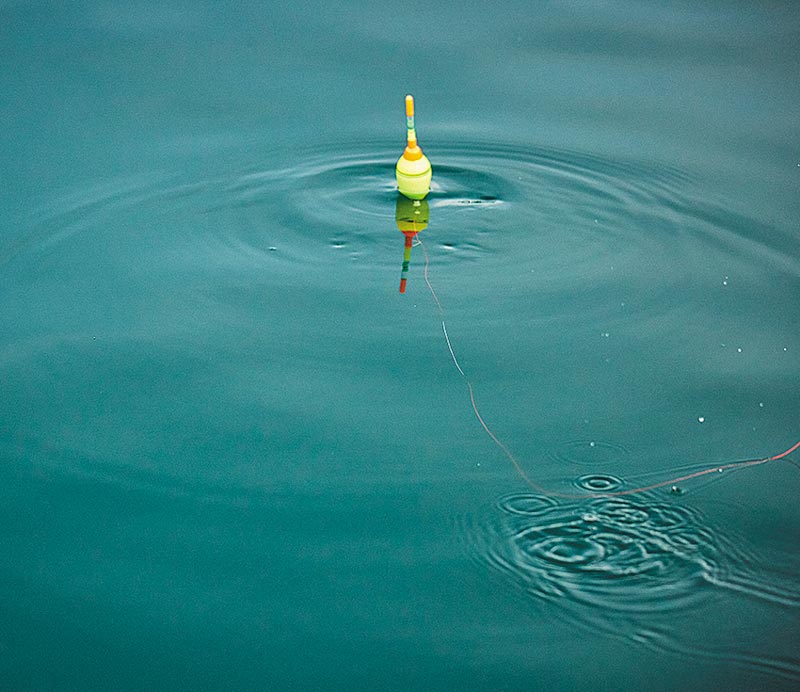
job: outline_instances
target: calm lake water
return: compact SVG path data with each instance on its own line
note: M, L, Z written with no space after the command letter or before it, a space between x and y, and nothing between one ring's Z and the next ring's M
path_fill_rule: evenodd
M0 689L15 692L85 690L455 690L793 690L800 686L800 454L674 483L670 479L738 461L776 456L800 440L800 269L797 234L800 207L800 6L789 2L688 2L312 3L176 1L43 2L0 1ZM415 94L419 140L434 167L433 191L419 208L398 201L393 167L405 144L404 94ZM403 295L399 292L404 240L397 224L420 218ZM601 495L665 483L645 493Z

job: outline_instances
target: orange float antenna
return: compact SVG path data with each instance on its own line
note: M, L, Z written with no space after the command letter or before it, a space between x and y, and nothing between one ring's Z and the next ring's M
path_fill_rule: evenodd
M410 199L421 200L429 193L432 174L432 169L429 161L420 148L417 139L414 116L414 98L410 94L405 97L405 103L407 130L407 144L403 153L396 165L396 177L399 191Z

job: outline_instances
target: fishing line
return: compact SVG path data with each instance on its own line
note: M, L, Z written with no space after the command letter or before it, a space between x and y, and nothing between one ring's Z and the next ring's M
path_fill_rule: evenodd
M624 490L606 492L566 493L550 490L530 478L517 458L500 438L493 432L480 413L472 383L461 367L456 356L446 327L444 310L440 300L429 279L429 257L424 243L418 236L415 241L422 247L424 258L424 279L436 305L446 344L453 362L468 389L470 401L474 415L487 435L511 463L517 474L527 485L538 493L548 496L566 499L609 498L637 494L669 486L678 491L677 484L705 476L764 464L785 458L800 447L800 441L781 453L768 457L736 461L714 466L658 482ZM795 465L791 460L786 461Z

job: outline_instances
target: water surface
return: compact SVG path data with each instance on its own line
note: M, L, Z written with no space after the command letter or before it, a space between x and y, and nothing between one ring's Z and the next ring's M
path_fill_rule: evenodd
M12 690L240 689L557 690L795 689L800 679L798 456L634 495L592 496L652 484L728 462L778 454L800 439L796 316L800 302L797 254L800 16L790 3L518 3L403 6L419 30L410 41L397 13L367 3L325 4L13 2L0 3L1 158L0 293L0 688ZM403 96L415 94L419 140L434 166L434 184L412 253L406 294L398 291L404 252L392 169L404 143ZM465 376L486 424L546 495L532 489L476 419Z

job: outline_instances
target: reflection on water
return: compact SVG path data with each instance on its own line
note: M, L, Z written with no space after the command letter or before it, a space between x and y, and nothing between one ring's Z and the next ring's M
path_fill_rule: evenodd
M405 294L411 257L411 252L416 235L427 227L430 216L430 210L427 200L411 200L402 195L398 195L397 198L395 219L397 227L404 237L404 250L399 292Z

